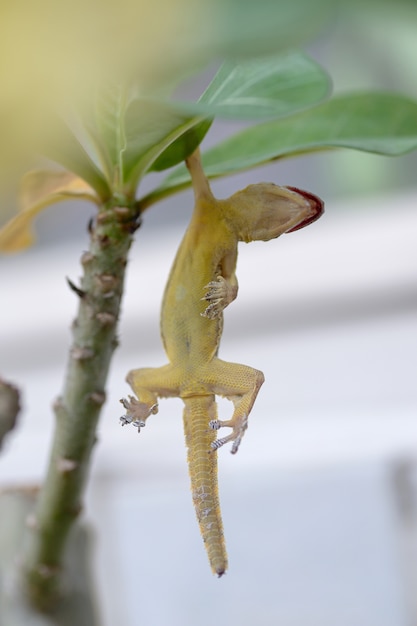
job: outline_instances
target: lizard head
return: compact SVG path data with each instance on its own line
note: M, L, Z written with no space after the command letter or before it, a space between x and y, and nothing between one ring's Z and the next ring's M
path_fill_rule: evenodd
M228 212L233 221L239 239L247 242L257 240L267 241L288 232L292 232L310 224L321 216L324 211L324 203L316 196L308 192L292 187L283 187L268 182L251 185L233 195L230 199L225 201Z

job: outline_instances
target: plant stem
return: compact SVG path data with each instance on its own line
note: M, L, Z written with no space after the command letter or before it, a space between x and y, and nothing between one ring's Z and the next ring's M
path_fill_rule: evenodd
M46 610L55 604L60 596L62 562L69 534L82 508L82 496L88 473L91 454L96 438L96 427L102 406L105 401L105 386L112 354L117 344L116 329L119 316L128 252L136 225L137 210L133 203L128 206L121 206L113 200L100 209L95 225L90 228L91 237L89 251L83 254L81 261L84 269L84 274L79 288L69 283L80 299L78 313L73 325L73 344L71 348L63 394L55 402L56 425L51 455L46 478L40 493L32 525L32 535L24 560L25 585L31 602L41 610Z
M33 509L36 498L36 491L29 488L17 488L19 489L0 490L0 622L2 626L98 626L100 617L95 600L90 563L92 536L82 524L76 526L70 536L68 550L66 551L64 564L67 592L52 614L41 613L22 597L19 575L19 562L16 555L21 549L27 519Z

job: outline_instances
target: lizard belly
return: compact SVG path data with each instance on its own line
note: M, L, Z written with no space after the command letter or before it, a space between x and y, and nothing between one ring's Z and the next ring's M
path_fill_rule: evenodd
M165 350L170 361L173 365L181 368L187 381L184 386L190 385L193 379L198 380L199 376L217 354L218 348L218 339L221 333L222 319L210 320L201 316L200 310L204 311L203 305L193 317L189 317L180 307L172 314L163 315L161 326Z
M204 298L207 284L216 278L216 268L211 264L203 271L204 263L198 259L188 258L186 263L176 264L174 272L166 288L161 316L161 333L166 353L173 365L179 364L186 369L191 364L193 369L197 370L206 364L217 354L222 328L222 316L214 320L202 316L207 307L207 302Z

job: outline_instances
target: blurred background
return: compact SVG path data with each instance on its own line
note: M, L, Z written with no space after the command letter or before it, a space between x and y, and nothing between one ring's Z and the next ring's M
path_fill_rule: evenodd
M241 244L238 264L239 298L225 313L225 329L220 355L223 359L245 363L264 371L266 379L252 413L248 431L236 458L223 449L219 453L220 489L230 570L220 581L211 576L192 506L182 428L182 402L166 400L138 437L134 429L119 427L120 399L130 392L123 378L134 367L160 365L166 361L159 337L159 306L170 266L192 210L192 195L187 191L147 211L132 251L119 334L121 342L114 359L84 513L94 530L94 575L103 624L201 625L218 624L305 626L415 626L417 622L417 500L415 462L417 458L417 333L416 252L417 154L391 159L346 151L335 151L282 162L212 183L216 196L225 197L250 183L268 181L305 188L325 199L326 215L309 228L267 243ZM53 427L52 400L60 393L76 303L64 277L77 281L81 271L78 258L88 245L86 226L93 208L81 203L50 207L37 221L38 245L24 253L0 259L3 298L0 316L0 373L22 388L24 408L17 431L8 439L0 461L0 485L38 483L44 474ZM337 23L307 50L331 73L337 91L366 88L394 89L416 97L416 64L405 63L405 58L417 58L416 25L399 14L391 20L389 38L383 21ZM202 148L236 131L237 124L216 122ZM198 97L215 68L183 86L183 97ZM230 404L220 400L220 415L230 415ZM14 197L8 192L2 202L13 209ZM149 177L141 192L152 188L156 178Z

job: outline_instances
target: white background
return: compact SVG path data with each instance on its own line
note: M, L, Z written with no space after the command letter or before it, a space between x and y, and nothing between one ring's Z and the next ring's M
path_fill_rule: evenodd
M263 369L266 379L252 413L249 428L236 457L224 449L219 452L221 496L230 569L220 581L214 578L209 569L191 503L182 430L182 406L180 400L166 400L138 437L133 428L119 426L120 398L130 392L123 378L131 368L165 363L159 336L159 305L169 268L184 229L176 226L164 231L144 226L139 229L131 260L119 334L121 342L113 363L87 499L86 515L95 529L95 573L104 624L182 626L218 624L304 626L407 626L412 623L413 601L409 590L416 572L408 555L414 544L396 503L393 476L398 463L417 456L417 317L416 271L417 195L396 195L368 200L355 209L333 201L320 221L310 227L268 243L240 244L238 271L240 294L226 314L221 357ZM76 302L63 277L77 278L79 272L80 240L52 249L37 248L25 255L1 259L2 300L0 334L0 373L23 389L24 407L17 432L10 437L0 461L0 484L36 482L43 476L53 425L51 402L61 389ZM231 406L222 400L221 411L228 415Z

